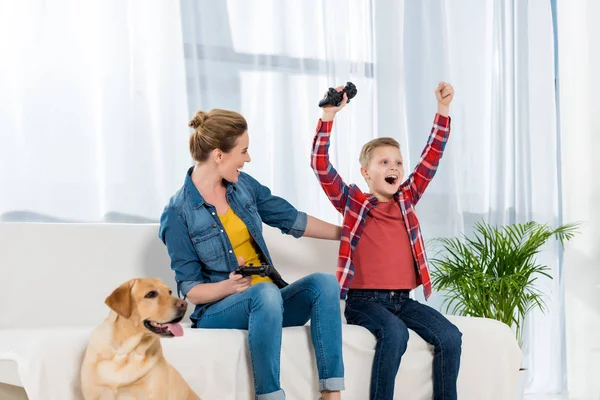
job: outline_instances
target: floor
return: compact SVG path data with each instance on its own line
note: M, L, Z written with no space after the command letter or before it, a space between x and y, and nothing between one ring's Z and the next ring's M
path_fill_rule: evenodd
M564 395L526 395L523 400L569 400L568 396Z
M5 400L26 400L27 398L22 388L17 388L13 386L8 385L0 384L0 399ZM566 396L539 395L538 395L526 395L523 400L571 400ZM596 399L584 399L587 400L598 400Z

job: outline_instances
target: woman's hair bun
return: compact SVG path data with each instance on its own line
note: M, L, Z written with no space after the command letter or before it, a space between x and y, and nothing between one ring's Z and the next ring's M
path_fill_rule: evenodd
M198 129L203 124L206 119L208 115L206 112L202 111L197 111L191 121L189 122L188 126L193 127L191 128Z

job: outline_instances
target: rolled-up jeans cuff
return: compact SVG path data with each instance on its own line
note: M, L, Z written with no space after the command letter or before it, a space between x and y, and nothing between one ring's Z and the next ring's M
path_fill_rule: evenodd
M281 388L280 390L273 392L265 394L257 395L256 398L258 400L285 400L285 393Z
M321 392L325 390L330 391L340 391L345 389L344 382L344 378L329 378L327 379L323 379L319 380L319 391Z

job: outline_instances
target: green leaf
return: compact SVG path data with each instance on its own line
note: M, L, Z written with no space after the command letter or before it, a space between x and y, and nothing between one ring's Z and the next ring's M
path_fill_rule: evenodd
M437 250L434 258L430 259L432 280L432 284L436 290L444 292L444 306L447 312L458 315L492 318L504 322L515 330L516 337L521 344L522 324L528 313L535 309L546 311L545 295L537 288L537 280L542 277L552 280L549 267L538 263L536 257L550 239L556 239L564 248L564 242L573 238L577 231L579 223L564 224L554 229L545 224L541 224L531 221L521 224L513 224L497 227L482 220L475 224L472 235L458 238L437 238L428 242Z

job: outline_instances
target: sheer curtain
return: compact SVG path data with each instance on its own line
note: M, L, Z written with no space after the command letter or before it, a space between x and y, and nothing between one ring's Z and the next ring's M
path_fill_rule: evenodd
M246 170L287 200L310 213L332 221L339 221L338 215L322 192L310 167L310 149L320 111L318 103L329 86L345 85L348 80L358 87L358 95L350 103L350 112L343 113L336 121L338 135L331 147L332 158L342 175L350 181L362 179L356 164L361 145L375 136L375 84L373 66L373 19L371 2L361 0L310 0L299 2L272 0L258 1L232 0L220 2L188 0L182 2L183 25L190 110L218 108L229 108L240 112L248 119L252 162L246 166ZM181 148L182 157L187 149Z
M167 193L173 192L180 183L180 173L189 163L188 159L180 157L176 150L187 147L187 109L180 9L176 2L137 0L88 0L84 1L57 0L53 1L0 1L0 185L0 219L11 221L32 220L39 221L138 222L155 221L166 200Z
M600 3L594 0L571 1L556 1L557 11L560 127L562 146L562 175L564 179L562 190L564 202L564 219L568 221L582 221L581 234L568 243L564 261L567 358L569 398L575 400L600 399L600 394L600 314L600 183L597 165L597 150L600 146L600 104L597 97L600 92L600 78L598 74L600 67L600 28L595 17L600 14Z
M336 120L331 148L332 160L345 180L367 189L359 173L358 156L362 144L378 135L398 138L408 165L415 165L427 138L436 108L434 90L440 80L451 81L457 92L452 108L452 135L437 175L418 207L425 239L468 233L480 218L496 223L534 221L555 225L560 221L559 168L554 81L554 50L550 1L466 0L414 2L389 0L223 1L60 1L3 3L0 13L0 51L4 62L0 64L0 219L5 220L47 220L108 222L156 222L169 196L181 185L189 160L187 122L197 109L226 108L239 111L249 120L251 162L245 170L302 210L334 223L341 220L321 190L309 165L310 146L320 111L317 104L328 86L356 83L358 94ZM558 249L551 244L539 257L551 267L554 280L540 282L548 296L549 313L533 313L525 332L525 366L530 369L529 392L538 393L564 391L564 342L560 260ZM437 293L428 304L440 308L442 297Z

